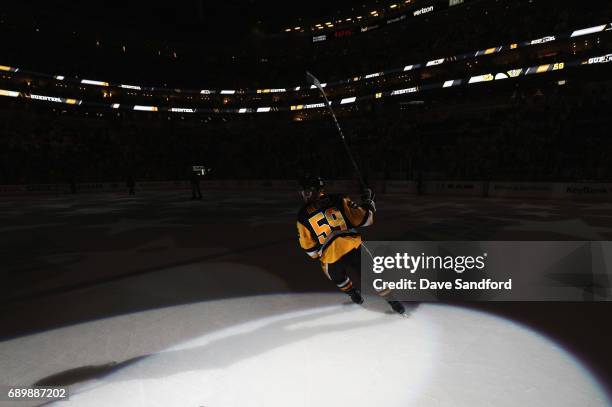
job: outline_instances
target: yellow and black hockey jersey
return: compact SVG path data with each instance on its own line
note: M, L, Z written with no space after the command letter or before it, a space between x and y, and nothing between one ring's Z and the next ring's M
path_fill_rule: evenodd
M361 242L361 237L356 228L373 224L374 209L364 205L358 205L346 197L339 195L330 195L326 194L313 203L306 204L300 210L298 214L297 226L300 245L310 257L319 259L323 263L333 263L337 261L348 252L360 246Z

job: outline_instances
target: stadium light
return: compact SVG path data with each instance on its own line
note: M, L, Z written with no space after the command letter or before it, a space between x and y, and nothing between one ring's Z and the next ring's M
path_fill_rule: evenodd
M133 110L138 111L158 111L158 108L155 106L151 106L135 105L133 108Z
M356 99L356 97L351 97L347 98L343 98L340 103L341 104L345 104L354 103Z
M17 97L19 96L19 93L15 91L6 90L0 89L0 96Z
M603 31L606 25L604 24L605 25L601 25L583 29L577 30L572 33L570 37L572 38L585 35L592 34L594 33Z
M108 82L93 80L84 79L80 81L82 82L80 83L90 85L103 86L108 87L109 85L109 83Z

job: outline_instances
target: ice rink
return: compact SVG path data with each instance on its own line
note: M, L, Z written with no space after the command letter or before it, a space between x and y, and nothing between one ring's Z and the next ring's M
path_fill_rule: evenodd
M303 294L262 296L204 302L137 313L76 325L2 343L2 382L18 380L27 383L71 385L71 400L56 405L93 406L267 406L405 406L608 406L607 400L590 375L576 360L548 340L515 324L486 314L444 305L422 305L412 308L408 319L384 312L387 307L372 298L367 309L344 303L340 294Z
M529 328L491 314L443 304L416 304L407 319L386 313L386 307L375 300L365 309L349 304L324 277L317 265L301 252L296 242L295 215L300 204L298 194L206 191L203 201L191 201L185 192L149 193L132 196L109 194L4 199L0 202L2 269L0 368L0 385L62 384L72 386L71 402L63 405L293 406L334 405L370 406L381 403L391 406L610 406L596 378L581 361L550 339ZM610 240L612 236L612 204L470 198L410 197L386 195L379 198L377 223L363 234L369 240Z

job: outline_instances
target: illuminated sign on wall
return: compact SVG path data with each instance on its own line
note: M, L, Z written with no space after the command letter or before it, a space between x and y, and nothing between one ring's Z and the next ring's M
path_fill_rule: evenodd
M427 62L426 66L432 66L439 65L443 63L445 59L443 58L439 59L438 59L430 61Z
M186 113L194 113L196 112L195 109L191 108L171 108L170 110L171 112Z
M596 64L607 63L612 62L612 54L606 54L608 55L598 57L590 58L587 63L588 64Z
M413 14L414 16L418 16L424 14L432 12L434 10L434 6L433 5L431 6L422 8L414 11Z
M32 99L44 101L54 102L58 103L62 103L62 99L58 97L54 97L48 96L39 95L31 94L30 97Z
M341 30L334 32L334 37L339 38L341 38L351 36L353 35L353 31L349 29L345 29L347 30Z
M393 91L391 92L391 96L404 94L413 93L418 91L418 87L412 87L410 88L402 89Z
M379 28L379 25L373 25L371 26L361 27L360 31L363 32L365 32L373 30Z
M258 89L257 92L258 94L277 93L281 93L286 92L286 89L284 88L276 88L274 89Z
M391 19L387 20L387 24L390 24L398 22L403 20L406 19L406 15L401 15L401 16Z
M541 44L553 41L555 41L555 36L547 36L545 37L533 40L529 43L532 45L537 44Z

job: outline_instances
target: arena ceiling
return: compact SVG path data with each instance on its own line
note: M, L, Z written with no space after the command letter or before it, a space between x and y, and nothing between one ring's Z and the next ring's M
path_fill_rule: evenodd
M341 17L352 11L389 3L383 0L364 0L357 2L350 0L310 0L306 2L278 2L270 0L226 0L222 1L194 0L161 3L140 1L92 0L85 3L72 0L57 0L44 2L29 0L10 2L4 5L3 15L32 19L34 23L47 23L52 22L77 29L87 29L99 31L136 30L149 37L173 39L189 34L204 34L222 31L231 39L250 34L279 33L283 28L301 23L306 24L321 17L336 16Z

